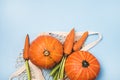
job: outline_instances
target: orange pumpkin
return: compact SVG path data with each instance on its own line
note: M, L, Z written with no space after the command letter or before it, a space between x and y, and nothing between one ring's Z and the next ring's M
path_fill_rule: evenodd
M38 37L31 43L29 51L29 57L33 64L37 65L39 67L48 69L51 68L60 61L63 55L63 47L60 41L55 38L51 36L45 35L43 35Z
M86 51L77 51L75 52L74 52L69 56L68 57L65 64L65 70L66 74L70 79L71 80L95 80L100 70L100 65L97 59L90 53Z

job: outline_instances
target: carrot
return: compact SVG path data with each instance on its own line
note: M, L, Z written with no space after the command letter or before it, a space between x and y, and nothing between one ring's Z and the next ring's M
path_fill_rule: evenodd
M81 48L83 45L88 36L88 31L84 32L80 39L75 43L74 42L73 49L74 51L78 51L80 48L81 50Z
M65 73L64 69L65 63L66 60L68 55L72 52L73 45L74 41L75 33L74 27L68 34L66 37L66 38L63 45L64 50L64 54L65 54L62 58L61 62L58 64L59 66L54 67L51 72L50 74L52 75L54 80L63 80L64 76L65 78ZM54 74L55 74L55 75L54 76Z
M29 40L29 35L27 34L25 41L24 49L23 56L24 59L27 60L29 59L28 55L29 51L28 53L29 49L29 45L30 47Z
M29 35L27 34L25 41L23 54L23 58L25 59L25 64L28 77L28 80L31 80L31 77L29 64L28 61L29 57L28 53L29 55L29 49L30 45L29 40Z
M72 51L74 40L75 36L75 32L74 28L73 28L66 37L65 41L63 45L65 55L69 55Z

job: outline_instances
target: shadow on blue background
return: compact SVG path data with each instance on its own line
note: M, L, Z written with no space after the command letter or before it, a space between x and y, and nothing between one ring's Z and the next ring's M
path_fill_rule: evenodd
M101 69L99 74L96 80L101 80L101 76L102 78L104 73L104 69L101 65Z

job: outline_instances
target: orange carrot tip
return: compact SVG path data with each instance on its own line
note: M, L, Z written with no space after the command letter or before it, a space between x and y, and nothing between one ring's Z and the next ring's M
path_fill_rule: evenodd
M88 36L88 31L87 31L85 32L84 32L80 38L79 40L78 38L78 41L74 43L73 48L74 51L76 51L80 50L83 45L85 42Z
M26 59L24 60L29 59L28 56L30 43L29 42L29 35L27 33L25 40L24 49L23 54L23 58Z

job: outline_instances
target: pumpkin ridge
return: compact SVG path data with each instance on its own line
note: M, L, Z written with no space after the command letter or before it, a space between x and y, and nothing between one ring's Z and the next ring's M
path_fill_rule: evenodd
M56 65L57 63L51 56L48 56Z
M51 36L47 35L48 36L43 36L45 41L46 49L47 49L52 46L49 45L52 43L48 42L52 40L53 42L54 41L56 41L51 39L53 38ZM49 41L48 40L49 38Z
M98 68L99 68L99 65L92 64L90 65Z
M87 74L87 80L89 79L89 73L88 69L86 69L87 71L86 76Z
M56 49L58 49L59 50L60 48L62 48L62 50L63 50L63 47L58 47L58 46L56 46ZM62 45L61 43L58 43ZM63 52L63 51L62 52Z
M76 76L75 74L74 80L78 80L79 77L83 70L83 68L81 68L78 72Z
M62 56L60 54L54 53L55 56Z
M53 40L55 41L52 40L50 44L50 47L52 47L52 45L57 41Z
M77 55L81 54L78 52L73 55L75 56L70 56L74 59L72 60L76 59L76 61L80 61L78 62L82 63L82 57Z
M67 66L71 66L76 65L77 66L81 66L81 64L71 63L65 65Z
M72 57L74 62L77 62L82 63L82 60L78 58L80 57L78 56L70 56Z
M67 75L71 75L72 72L76 70L77 69L73 69L66 73ZM73 76L72 78L74 78Z
M55 54L55 53L49 56L57 63L60 62L61 59L58 59L58 57L62 57L61 58L63 57L59 54Z
M45 59L45 68L47 68L47 65L48 61L49 60Z
M45 44L46 44L46 49L49 51L51 49L50 43L51 44L52 41L55 41L55 40L52 40L52 37L48 36L48 37L45 37ZM51 39L48 41L48 39ZM51 42L49 42L50 40ZM52 40L52 41L51 41Z
M76 58L72 58L75 60L71 61L75 63L79 63L81 64L82 62L83 61ZM78 60L78 61L77 62L77 60ZM78 65L79 64L77 64L77 65Z
M48 63L49 65L49 67L50 69L54 64L55 65L53 60L52 59L48 59L49 57L50 56L46 56L44 63L45 61L45 66L44 64L45 68L48 68ZM53 65L50 65L52 62Z
M61 47L55 46L55 51L57 50L59 50L55 53L58 53L61 48L64 49ZM60 51L63 52L63 51L64 50ZM62 44L61 43L61 45L62 45ZM52 50L52 52L53 52L53 51ZM62 52L62 54L63 54L63 53ZM59 54L59 55L60 55L61 54ZM58 55L58 54L57 54L57 55Z
M43 40L45 39L45 35L41 36L39 36L36 40L36 46L38 44L39 49L40 48L45 47L45 44ZM42 43L42 45L38 43L41 43L39 41L43 42Z
M88 68L86 73L87 77L87 80L90 80L90 76Z
M91 57L90 53L88 52L85 58L88 62Z
M54 49L52 52L55 50L56 51L57 50L61 51L60 49L62 48L63 49L63 47L62 46L60 47L60 46L56 46L56 44L62 45L61 43L57 41L57 39L56 40L52 40L50 44L49 47L52 47L52 44L54 46ZM53 44L54 44L54 45ZM52 49L53 49L53 48ZM63 52L63 51L62 51ZM56 52L57 53L57 52ZM57 54L58 55L58 54ZM59 55L60 55L60 54Z
M44 46L42 42L42 45L38 44L37 41L32 42L34 43L34 46L38 46L38 48L42 49Z
M83 70L80 75L79 78L80 79L81 78L83 80L89 80L87 76L87 73L88 69L87 68L83 68Z
M90 70L96 77L97 75L93 69L90 68L92 67L88 67L89 71Z
M53 48L57 47L53 45L53 44L57 42L56 40L49 40L52 41L48 43L47 41L46 43L50 50L51 49L52 49L53 46L55 47ZM52 38L51 37L51 39L52 39Z
M93 59L95 58L96 59L91 53L88 53L87 56L89 56L87 59L89 62Z
M80 54L80 55L83 60L85 60L85 58L82 52L85 52L83 51L78 53Z
M91 63L97 59L95 58L93 58L93 59L88 62Z
M92 60L96 57L91 57L91 58L90 57L88 61L91 63L93 62ZM91 61L92 61L92 62Z
M48 38L51 39L47 34L48 37L45 37L44 35L45 41L45 45L46 43L48 48L49 45Z

